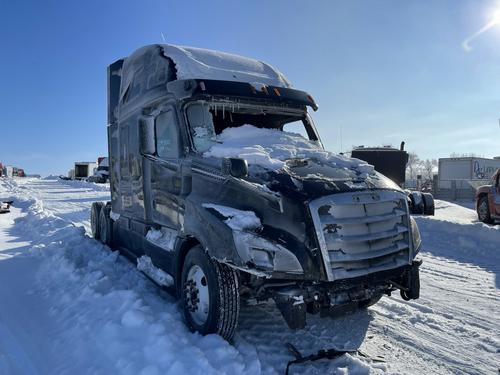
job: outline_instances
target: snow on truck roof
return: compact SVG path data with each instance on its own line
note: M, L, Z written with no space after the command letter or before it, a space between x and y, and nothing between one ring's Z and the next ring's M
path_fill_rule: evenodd
M163 54L174 62L177 72L177 79L190 79L201 78L219 80L257 83L280 87L290 88L291 84L283 74L268 64L264 62L234 54L212 50L199 48L162 44Z
M257 60L223 52L205 49L164 44L156 44L139 48L128 57L124 59L122 73L122 82L120 90L120 100L124 97L130 87L135 87L141 82L147 82L148 88L175 80L196 79L218 80L238 82L247 82L253 84L266 85L287 88L291 88L291 84L283 74L266 63Z

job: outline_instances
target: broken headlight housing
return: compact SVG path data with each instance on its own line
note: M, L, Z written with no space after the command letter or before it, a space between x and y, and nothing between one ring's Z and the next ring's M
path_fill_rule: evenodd
M236 230L233 230L233 237L236 248L241 258L247 263L252 263L258 268L267 271L294 273L303 273L303 269L300 263L294 254L282 246L255 234Z
M422 242L420 232L417 224L414 218L410 216L410 221L411 233L413 244L413 254L414 256L418 254L421 249L422 245Z

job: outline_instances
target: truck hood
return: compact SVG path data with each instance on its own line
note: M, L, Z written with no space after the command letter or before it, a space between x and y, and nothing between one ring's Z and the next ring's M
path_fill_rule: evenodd
M249 166L249 181L264 185L270 190L299 199L306 199L336 193L355 190L378 189L386 189L401 190L395 183L375 171L373 166L361 160L340 155L324 150L318 142L308 140L300 135L275 129L263 129L248 125L225 129L217 138L217 143L204 153L204 157L214 157L219 158L232 157L245 159Z
M353 191L372 189L380 189L401 190L400 187L388 178L375 171L366 176L362 173L356 174L351 173L342 168L321 161L316 159L291 159L286 162L285 168L275 171L270 171L254 174L250 176L255 182L263 184L272 191L276 192L293 199L302 201L312 199L332 194Z

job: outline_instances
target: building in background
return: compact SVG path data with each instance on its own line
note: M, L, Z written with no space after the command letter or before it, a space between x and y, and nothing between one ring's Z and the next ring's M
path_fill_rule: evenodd
M500 157L491 158L465 157L457 158L443 158L439 159L438 168L437 188L436 196L441 199L451 200L460 199L473 199L477 187L489 183L490 178L500 166Z

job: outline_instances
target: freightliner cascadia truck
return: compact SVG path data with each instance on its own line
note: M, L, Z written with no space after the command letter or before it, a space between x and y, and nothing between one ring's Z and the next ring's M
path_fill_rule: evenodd
M417 224L410 215L408 195L395 183L365 162L326 151L309 112L319 109L312 96L293 87L284 75L266 63L236 55L203 49L156 44L140 48L127 58L119 59L108 67L108 137L111 201L92 204L91 221L93 236L136 262L139 269L160 285L175 293L180 299L188 328L203 334L216 333L229 340L235 334L241 301L274 301L289 326L297 330L305 326L307 313L324 316L369 306L397 290L405 300L418 299L421 239Z

